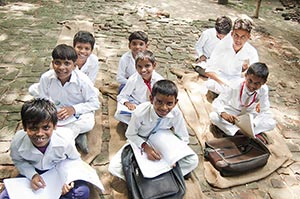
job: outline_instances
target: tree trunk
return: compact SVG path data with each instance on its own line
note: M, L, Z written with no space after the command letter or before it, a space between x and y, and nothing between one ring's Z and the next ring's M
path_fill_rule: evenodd
M228 2L228 0L218 0L218 4L221 4L226 5Z
M260 17L259 16L259 11L261 4L262 0L256 0L256 9L253 17L256 18Z

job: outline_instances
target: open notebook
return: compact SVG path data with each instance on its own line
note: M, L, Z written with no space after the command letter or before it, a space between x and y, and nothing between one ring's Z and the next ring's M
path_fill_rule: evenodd
M141 150L134 143L129 140L129 142L131 145L136 159L142 173L144 177L151 178L155 177L172 169L174 164L179 160L187 156L194 154L193 150L184 142L179 139L172 131L168 130L160 130L159 132L152 134L149 138L147 142L150 145L155 149L160 152L161 156L162 156L161 160L152 161L148 159L146 153L141 153Z
M83 180L92 184L96 186L99 190L104 191L104 188L97 174L96 170L82 160L68 160L63 161L53 168L46 172L41 175L46 183L46 187L45 188L34 191L31 189L30 180L24 177L16 178L12 178L4 179L4 183L9 195L10 199L57 199L60 197L63 184L72 182L76 180Z
M247 136L251 138L256 138L254 131L253 119L253 115L249 114L246 114L238 116L238 120L235 121L235 125L239 127L242 132L243 133Z

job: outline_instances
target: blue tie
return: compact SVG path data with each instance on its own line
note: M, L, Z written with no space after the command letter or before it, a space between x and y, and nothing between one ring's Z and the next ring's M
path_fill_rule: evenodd
M157 120L157 122L154 128L152 129L151 134L154 133L152 134L156 133L156 132L158 129L160 122L161 124L162 119L160 116Z

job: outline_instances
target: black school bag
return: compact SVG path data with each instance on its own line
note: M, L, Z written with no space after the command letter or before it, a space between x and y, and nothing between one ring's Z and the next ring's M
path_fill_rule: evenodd
M178 162L175 167L171 170L156 177L152 178L144 178L139 168L135 158L134 154L130 145L128 145L123 149L121 157L122 157L122 163L123 171L125 176L128 192L128 198L133 199L159 199L157 198L166 199L182 199L185 193L185 184L184 179Z

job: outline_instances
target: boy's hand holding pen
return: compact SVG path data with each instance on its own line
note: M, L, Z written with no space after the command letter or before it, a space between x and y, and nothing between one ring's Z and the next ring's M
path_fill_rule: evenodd
M39 174L36 174L32 177L31 182L31 186L33 190L38 190L38 189L46 187L46 184L43 179Z
M155 149L145 142L144 142L141 147L142 147L143 151L146 153L149 160L160 160L161 158L161 156L159 152L155 150Z
M61 195L65 195L66 194L73 188L74 188L74 182L72 182L68 184L64 184L62 188L62 192Z

